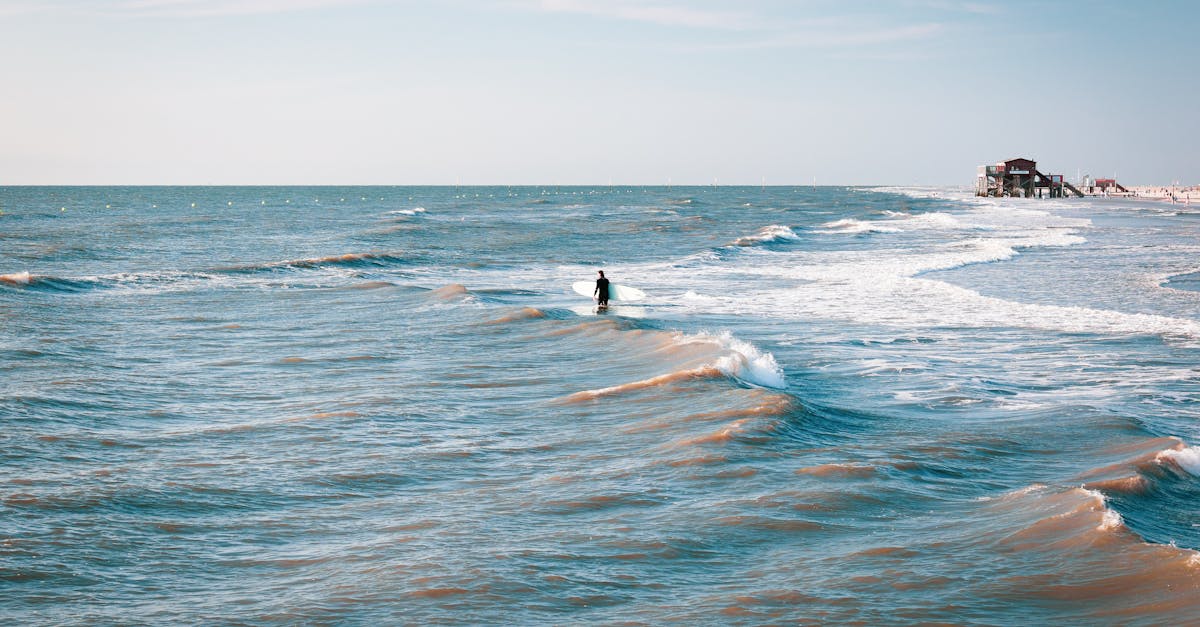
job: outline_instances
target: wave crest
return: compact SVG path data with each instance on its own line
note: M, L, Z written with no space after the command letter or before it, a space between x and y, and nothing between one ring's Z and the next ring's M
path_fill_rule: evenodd
M671 335L665 346L657 348L656 352L694 359L698 357L707 360L700 366L683 368L666 374L604 388L577 392L565 398L563 402L579 402L596 398L657 387L688 380L728 377L753 387L777 389L786 389L787 383L782 370L771 353L761 351L751 343L736 339L728 330L717 334L703 333L692 335L678 333Z
M800 239L798 235L789 227L780 225L768 225L760 229L754 234L737 238L732 243L733 245L747 247L766 243L786 241L795 241Z
M28 285L32 279L32 275L27 271L0 275L0 283L19 286Z
M716 361L715 366L726 375L757 386L778 389L783 389L788 387L782 370L771 353L761 351L752 344L736 338L727 330L717 335L700 335L720 344L727 353Z
M847 218L826 223L822 225L823 229L815 231L819 233L841 233L856 234L873 232L884 233L893 233L898 232L902 229L882 225L876 222L866 221L851 218Z
M442 300L455 300L467 296L468 292L467 288L461 284L453 283L432 290L428 292L428 296Z
M1175 448L1164 450L1157 454L1156 459L1161 462L1166 461L1172 463L1192 476L1200 477L1200 446L1183 447L1181 443L1180 448Z
M524 320L546 318L547 314L541 310L531 307L523 307L523 308L513 311L498 318L490 321L486 324L505 324Z
M381 267L403 262L404 258L394 253L346 253L310 258L306 258L218 268L217 272L233 274L247 274L261 272L270 272L328 267Z
M574 403L597 399L597 398L668 385L679 382L698 379L715 378L721 375L721 371L711 367L702 367L693 369L682 370L637 381L594 390L587 390L575 393L565 398L563 402Z

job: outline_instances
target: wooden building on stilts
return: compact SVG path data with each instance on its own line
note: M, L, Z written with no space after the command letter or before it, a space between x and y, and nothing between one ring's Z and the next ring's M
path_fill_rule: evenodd
M1043 197L1043 191L1048 192L1049 198L1061 198L1069 191L1082 198L1084 194L1065 180L1064 176L1057 174L1044 174L1037 170L1037 163L1031 159L1015 158L993 165L979 166L976 181L976 195L988 197Z

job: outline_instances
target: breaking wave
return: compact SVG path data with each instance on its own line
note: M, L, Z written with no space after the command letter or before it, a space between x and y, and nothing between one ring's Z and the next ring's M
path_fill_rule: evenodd
M38 275L27 272L0 276L0 285L38 292L61 293L75 293L98 289L109 289L139 287L161 288L165 286L181 285L185 283L213 279L213 275L200 272L159 271L155 272L121 273L84 277L70 278L48 275Z
M670 334L670 340L658 351L669 352L673 349L699 349L702 354L707 353L708 357L702 365L683 368L669 373L604 388L583 391L571 395L564 400L568 402L575 402L668 385L680 382L699 379L715 379L723 376L753 387L776 389L786 389L787 385L785 375L771 353L762 352L752 344L735 338L729 331L716 334L702 333L691 335L676 333Z
M1161 461L1166 461L1174 464L1192 476L1200 477L1200 447L1195 446L1183 448L1181 443L1180 448L1174 448L1163 451L1158 454L1156 458Z
M715 363L715 367L728 376L753 385L776 389L785 389L787 385L784 373L771 353L761 351L752 344L735 338L730 332L726 331L716 335L702 334L697 336L720 345L724 353Z
M426 209L422 207L416 207L411 209L396 210L387 212L387 216L388 215L413 216L421 213L425 213Z
M215 272L234 274L246 274L262 272L276 272L294 270L302 270L329 267L358 268L384 267L405 262L405 258L393 253L350 253L318 257L225 267L216 269Z
M852 218L846 218L826 223L822 225L822 229L815 230L818 233L845 233L854 234L875 232L882 233L894 233L902 230L893 226L889 226L875 222L859 220Z
M758 230L755 234L747 236L740 237L734 240L732 244L738 246L753 246L767 243L787 241L795 241L800 239L792 229L786 226L778 225L769 225Z
M0 283L17 286L22 286L27 285L31 282L32 278L31 274L27 271L23 272L0 275Z

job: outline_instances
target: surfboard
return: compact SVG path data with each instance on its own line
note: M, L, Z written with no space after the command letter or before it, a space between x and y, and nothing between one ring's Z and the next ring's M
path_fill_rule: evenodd
M633 301L640 300L645 298L645 293L639 289L610 283L609 288L609 297L610 301ZM592 281L577 281L572 284L573 291L583 296L592 297L595 290L595 283Z

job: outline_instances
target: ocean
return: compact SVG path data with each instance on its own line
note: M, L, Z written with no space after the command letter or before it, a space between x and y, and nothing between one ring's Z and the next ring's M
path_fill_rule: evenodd
M948 187L6 187L0 198L0 623L21 625L758 624L1154 625L1200 621L1200 208L1123 199L980 199ZM570 284L594 279L598 271L647 295L598 313Z

